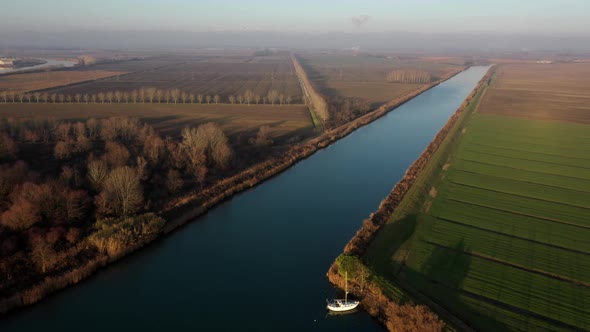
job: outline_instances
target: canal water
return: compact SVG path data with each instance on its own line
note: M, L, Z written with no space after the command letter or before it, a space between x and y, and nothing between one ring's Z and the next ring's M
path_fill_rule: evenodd
M111 330L172 331L382 331L382 327L364 312L341 316L327 315L324 301L335 293L325 276L330 265L369 214L377 209L379 204L487 71L488 67L473 67L417 97L387 115L301 162L282 174L218 206L207 214L147 248L103 270L94 277L0 321L0 331L107 331Z

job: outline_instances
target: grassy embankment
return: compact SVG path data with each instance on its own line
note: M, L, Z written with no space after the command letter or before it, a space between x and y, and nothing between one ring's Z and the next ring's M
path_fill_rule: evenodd
M307 74L300 64L297 58L294 54L291 54L291 60L296 73L298 77L306 104L308 107L314 126L322 131L325 131L324 121L328 119L328 114L326 102L323 99L314 88L310 82Z
M335 272L339 270L339 262L350 260L357 263L351 265L369 272L366 281L361 280L360 284L367 283L366 287L361 286L352 270L352 280L354 293L361 298L364 307L386 325L391 323L391 318L396 315L392 312L383 312L382 308L393 302L403 303L410 302L430 305L449 325L465 330L470 329L452 314L431 301L419 291L402 284L398 281L388 277L388 273L382 271L390 268L379 262L379 258L387 259L411 236L416 224L416 216L414 212L423 205L434 177L435 171L443 167L448 157L456 148L463 125L474 111L490 81L491 69L473 92L450 119L420 157L414 162L400 182L396 185L390 194L381 204L379 210L370 217L345 248L345 253L339 257L328 273L330 280L337 284L341 277ZM371 257L378 253L377 258Z

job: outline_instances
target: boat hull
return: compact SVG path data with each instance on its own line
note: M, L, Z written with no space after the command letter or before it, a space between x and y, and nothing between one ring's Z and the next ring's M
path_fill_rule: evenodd
M328 310L332 311L337 312L349 311L354 309L358 306L360 302L358 301L349 301L339 300L335 300L332 302L328 303L328 305L326 306Z

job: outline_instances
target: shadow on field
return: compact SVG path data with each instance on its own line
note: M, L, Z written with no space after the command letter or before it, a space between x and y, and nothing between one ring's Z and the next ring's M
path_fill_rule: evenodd
M465 278L471 266L471 257L468 253L470 252L462 238L461 240L450 247L437 246L426 261L422 272L424 276L433 283L441 283L450 288L455 289L461 289Z
M303 67L309 78L315 86L317 90L323 94L331 96L338 96L339 94L337 90L327 87L326 82L329 78L325 75L324 75L310 64L307 60L301 57L298 57L299 63Z
M463 285L472 263L471 251L463 239L449 246L445 246L429 243L435 247L423 264L419 272L405 266L399 275L404 283L408 283L419 292L425 295L467 324L477 330L490 331L504 331L510 328L494 319L495 312L479 306L468 300L469 298L486 302L486 298L480 298L473 294L463 291Z

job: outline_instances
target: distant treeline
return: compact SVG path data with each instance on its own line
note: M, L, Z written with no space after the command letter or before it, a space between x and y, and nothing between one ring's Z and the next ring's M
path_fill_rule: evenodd
M416 84L424 84L429 83L435 80L430 73L423 71L419 70L401 69L391 71L387 75L387 81L395 83Z
M130 91L113 91L94 93L88 93L66 94L42 92L25 93L6 91L0 91L0 101L6 103L100 103L197 103L201 104L205 103L209 104L213 103L246 104L277 104L281 105L293 103L293 96L286 95L274 89L268 91L266 95L262 96L254 93L250 90L246 90L243 94L228 95L223 97L217 94L213 95L188 93L179 89L159 89L150 87L137 89Z

